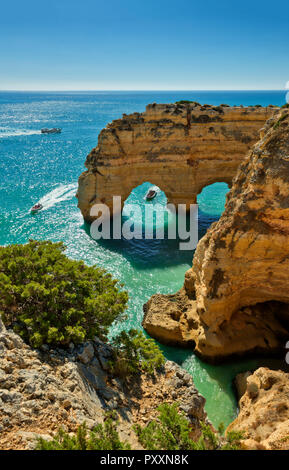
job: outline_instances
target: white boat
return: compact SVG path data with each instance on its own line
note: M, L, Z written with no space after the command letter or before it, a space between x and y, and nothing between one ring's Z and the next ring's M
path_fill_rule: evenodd
M151 200L156 196L157 192L156 190L152 189L150 189L147 193L145 197L147 201L148 200Z
M61 128L54 128L50 129L46 128L42 128L44 129L41 129L41 133L44 134L54 134L61 133Z
M43 205L39 203L35 204L31 209L31 213L36 213L42 210L43 209Z

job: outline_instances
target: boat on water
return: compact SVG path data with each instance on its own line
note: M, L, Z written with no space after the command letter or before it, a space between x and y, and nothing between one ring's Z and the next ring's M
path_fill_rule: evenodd
M155 195L156 197L157 191L153 189L150 189L147 193L145 197L147 199L145 200L150 200L154 199Z
M43 205L39 203L35 204L31 209L31 213L36 213L42 210L43 209Z
M62 128L50 128L52 129L47 128L43 128L42 130L41 128L41 133L44 134L56 134L61 133Z

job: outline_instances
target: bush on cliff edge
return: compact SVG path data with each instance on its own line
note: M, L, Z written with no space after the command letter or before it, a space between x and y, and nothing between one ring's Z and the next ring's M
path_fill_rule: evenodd
M142 372L150 375L154 374L156 370L161 368L165 364L165 359L160 349L154 340L150 338L146 338L142 332L135 329L132 329L127 332L123 331L110 342L114 348L114 353L113 358L110 364L111 373L122 378L127 378L141 373Z
M70 260L64 253L65 248L62 243L53 243L49 241L30 241L25 245L13 245L0 248L0 313L5 325L12 328L26 341L34 347L38 347L45 343L53 345L67 345L71 341L76 344L92 338L96 335L102 339L106 338L109 327L114 320L122 318L127 302L127 292L119 291L116 281L104 270L94 266L88 267L81 261Z
M157 409L159 413L158 418L150 421L147 425L143 426L136 424L134 428L140 442L146 450L241 450L241 439L244 437L242 432L234 431L227 433L226 438L222 438L219 433L213 431L210 425L201 423L201 436L195 442L192 438L192 428L184 413L179 408L178 403L171 404L163 403Z

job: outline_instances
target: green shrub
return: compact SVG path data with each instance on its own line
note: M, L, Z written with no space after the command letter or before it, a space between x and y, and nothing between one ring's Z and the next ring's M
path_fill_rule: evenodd
M72 435L69 434L62 429L61 428L51 441L40 438L37 443L36 450L130 450L130 445L127 443L120 440L117 429L117 423L111 418L107 418L103 425L100 424L90 431L87 430L85 423L79 427L76 433Z
M150 450L239 450L243 433L234 431L227 433L226 441L213 431L210 426L201 423L202 429L201 437L196 442L192 440L191 435L192 431L190 425L183 412L179 411L177 403L171 405L164 403L158 407L159 415L157 420L150 421L146 426L142 427L138 424L133 426L133 430L136 432L139 441L145 449ZM118 422L115 418L117 413L110 413L106 415L104 424L100 424L90 431L87 430L85 423L78 427L77 432L69 434L62 429L59 430L52 440L47 440L39 438L36 446L36 450L130 450L130 445L126 442L120 440L117 428Z
M190 104L195 102L188 100L180 100L175 102L177 103L175 104L181 104L179 105L184 104Z
M236 450L240 449L240 441L243 437L243 433L233 431L227 434L226 440L217 433L213 431L209 425L201 423L202 431L200 438L194 442L191 437L191 427L183 412L179 411L177 403L171 405L164 403L158 407L159 415L157 420L153 420L143 427L137 424L134 428L140 442L146 450Z
M226 436L227 443L222 446L221 449L222 450L240 450L241 446L241 440L244 439L244 433L241 431L231 431L227 433Z
M245 437L242 432L236 431L232 431L227 433L226 438L222 439L220 435L224 432L223 424L221 423L218 430L218 433L212 431L211 427L202 423L202 435L196 443L195 450L241 450L241 439Z
M0 247L0 313L5 325L12 328L26 341L36 348L45 343L56 345L65 345L72 341L77 344L92 338L96 335L102 339L106 338L109 327L115 319L121 319L127 303L127 293L119 291L116 285L117 281L112 279L111 275L99 268L86 266L82 261L75 261L68 258L63 252L65 248L62 243L30 241L25 245L13 245L5 247Z
M219 434L222 435L223 435L225 430L225 426L223 422L221 422L218 427L217 429Z
M135 375L144 372L148 374L153 374L155 370L160 368L165 364L165 359L161 351L153 339L148 338L140 331L132 329L129 332L123 331L110 342L114 348L114 356L110 363L111 372L115 375L122 377L125 377Z
M285 104L280 107L282 108L289 108L289 103L285 103Z
M140 442L146 450L190 450L195 449L195 444L190 437L191 430L188 422L183 412L179 412L177 403L171 405L164 403L158 407L159 414L158 419L150 422L144 428L137 424L134 428Z

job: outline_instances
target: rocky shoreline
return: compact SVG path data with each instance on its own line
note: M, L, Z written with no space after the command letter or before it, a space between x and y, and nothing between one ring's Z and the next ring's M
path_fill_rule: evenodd
M144 425L156 417L158 405L164 402L171 404L177 402L191 424L193 436L197 439L201 432L201 422L209 423L204 407L206 401L198 392L190 375L175 363L167 361L162 371L156 373L153 378L143 374L131 387L108 372L108 361L112 352L110 345L97 339L67 350L49 348L46 344L40 349L34 349L29 346L16 334L0 323L0 450L34 449L38 437L50 440L60 427L69 432L75 432L78 426L85 422L89 430L104 421L106 411L116 410L119 420L118 430L121 439L128 442L134 450L142 448L132 427L136 423Z
M152 420L157 418L157 406L163 403L173 404L177 403L191 425L191 436L195 441L200 437L202 423L207 424L214 430L204 409L206 399L199 394L193 382L192 376L175 363L166 360L164 368L152 377L142 374L134 384L129 386L118 378L112 376L108 371L108 362L112 352L111 346L97 339L67 350L50 348L45 345L40 349L36 350L27 345L13 331L7 330L0 322L0 450L33 450L39 438L50 441L60 428L71 434L75 432L80 424L86 423L88 430L105 421L105 412L116 410L118 421L118 432L121 440L130 444L132 449L139 450L143 449L133 428L135 424L146 425ZM228 427L225 433L242 431L241 449L250 450L275 450L288 449L289 421L289 374L281 371L273 371L267 368L259 368L254 373L249 372L237 375L237 385L240 411L238 416Z

